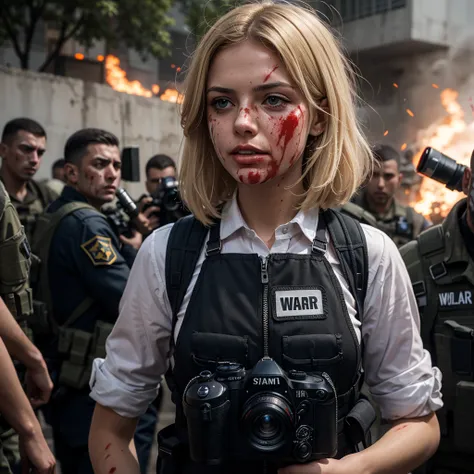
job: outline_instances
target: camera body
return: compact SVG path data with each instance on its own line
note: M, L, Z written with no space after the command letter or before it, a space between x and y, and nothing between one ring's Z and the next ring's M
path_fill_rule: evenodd
M143 211L152 206L160 208L159 214L160 226L175 222L180 218L186 215L185 209L180 196L178 188L178 182L175 177L168 176L161 179L160 183L156 191L151 195L152 201L148 203L143 207Z
M268 460L281 465L307 462L318 459L335 456L337 452L337 395L331 379L327 374L309 375L304 372L293 370L285 373L273 359L266 357L258 362L253 369L247 372L241 365L229 362L219 364L214 374L206 370L188 383L183 398L183 407L187 422L191 458L194 462L213 465L220 464L224 461L243 459L247 461L258 460Z

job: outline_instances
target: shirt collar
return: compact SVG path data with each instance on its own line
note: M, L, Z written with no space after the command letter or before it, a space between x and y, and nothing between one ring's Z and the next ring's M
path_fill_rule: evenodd
M87 198L74 188L70 186L66 185L63 190L61 194L61 199L67 202L79 201L80 202L87 202Z
M252 231L245 221L240 210L235 194L232 199L225 204L222 212L222 216L220 232L220 237L223 241L241 229L246 229ZM314 208L307 211L300 210L294 218L287 223L278 227L285 227L294 228L290 235L297 235L295 228L302 232L311 243L316 235L316 229L318 224L319 212L319 208Z

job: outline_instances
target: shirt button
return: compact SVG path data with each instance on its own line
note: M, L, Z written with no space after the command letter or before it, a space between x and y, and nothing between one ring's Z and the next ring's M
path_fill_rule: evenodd
M289 229L287 228L289 227L283 227L282 229L282 233L285 234L287 234Z

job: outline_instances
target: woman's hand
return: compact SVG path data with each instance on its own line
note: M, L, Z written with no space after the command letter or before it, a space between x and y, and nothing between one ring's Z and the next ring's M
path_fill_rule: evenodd
M278 474L369 474L369 471L365 469L362 465L360 456L355 455L349 455L341 459L323 459L305 464L299 464L286 467L282 469L279 469Z

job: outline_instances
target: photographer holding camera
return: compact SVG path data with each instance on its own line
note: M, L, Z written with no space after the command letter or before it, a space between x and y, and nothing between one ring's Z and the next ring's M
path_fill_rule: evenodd
M434 411L441 407L439 371L433 367L419 335L416 303L406 269L394 243L383 233L330 208L346 203L370 170L372 155L356 121L355 98L350 68L325 23L308 9L285 3L268 1L240 6L219 19L201 40L188 70L181 118L185 136L180 183L186 204L194 214L153 232L140 249L123 296L120 315L108 340L106 360L95 359L90 385L96 405L88 443L95 473L136 474L139 469L130 444L137 419L155 397L159 378L166 372L176 409L176 423L159 432L159 474L274 474L305 473L324 474L408 473L436 452L440 431ZM373 397L392 426L380 440L360 453L375 415L372 406L361 397L362 372Z
M470 168L462 166L435 150L427 147L420 160L418 171L445 184L449 189L462 191L468 196L455 205L442 223L425 231L415 240L402 247L400 251L408 269L421 315L421 333L425 347L430 351L433 359L443 373L443 397L445 405L438 413L441 429L441 442L438 451L421 472L432 473L474 473L474 467L474 350L474 179L472 171L474 167L474 152L471 157Z
M146 167L146 187L148 194L142 195L139 199L138 206L141 211L149 215L149 223L151 228L154 229L175 221L182 215L177 215L175 218L167 212L167 204L171 200L165 198L166 202L163 204L163 198L171 193L177 194L177 175L176 164L172 158L163 154L157 154L148 160ZM171 203L171 211L175 208L174 203ZM152 206L153 208L152 212L149 211Z

